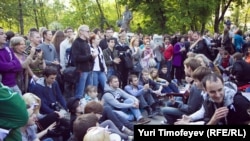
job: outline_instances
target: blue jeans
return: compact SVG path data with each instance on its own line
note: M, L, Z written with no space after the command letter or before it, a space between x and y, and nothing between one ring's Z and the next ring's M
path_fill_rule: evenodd
M137 98L140 102L139 105L140 109L147 108L145 107L152 106L155 102L156 104L156 102L153 97L151 93L150 92L150 91L147 92L139 96L137 96Z
M162 107L162 112L167 121L167 123L171 124L175 124L173 123L177 121L176 120L182 116L184 113L185 115L185 113L181 111L177 108L171 107L164 107L163 109Z
M172 92L179 93L179 90L177 86L171 82L170 82L168 86L163 86L162 93L171 93Z
M107 77L105 73L106 72L97 71L93 71L93 85L97 87L98 87L99 82L100 83L102 88L103 91L104 89L104 87L107 81Z
M115 69L112 67L108 67L107 76L108 79L111 75L115 75L116 73L115 74Z
M129 111L128 109L114 110L114 112L118 114L122 117L130 121L134 121L136 119L137 121L142 118L142 115L140 110L138 109L140 108L129 108ZM131 99L127 99L123 102L125 103L129 103L127 104L133 103L135 102Z
M121 132L111 120L106 120L100 123L100 127L106 128L107 127L108 127L108 131L112 132L110 133L115 133L121 136L121 138L127 140L128 139L128 135L126 135L126 134Z
M83 72L80 74L80 78L77 84L76 83L76 88L75 97L77 98L81 98L83 97L85 92L83 91L85 91L85 87L88 85L93 85L92 72Z
M53 139L51 138L46 138L41 141L53 141Z
M167 77L170 78L171 78L171 74L172 66L172 60L168 61L166 61L167 71Z

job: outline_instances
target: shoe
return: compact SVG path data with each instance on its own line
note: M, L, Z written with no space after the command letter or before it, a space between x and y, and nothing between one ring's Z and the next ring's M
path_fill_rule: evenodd
M165 105L164 101L160 100L158 103L160 107L164 107Z
M134 134L134 132L126 127L124 127L123 133L124 133L129 136L133 136Z
M150 119L142 117L143 118L141 118L135 123L138 125L140 125L148 123L151 121Z
M159 113L156 111L152 111L148 114L148 118L151 118L157 115Z
M165 121L161 121L161 125L169 125L167 122L167 120L163 120Z

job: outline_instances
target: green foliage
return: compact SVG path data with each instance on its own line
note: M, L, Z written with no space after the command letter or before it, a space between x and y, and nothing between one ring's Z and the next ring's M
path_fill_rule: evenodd
M25 33L27 33L30 28L38 26L39 27L45 26L53 30L56 29L63 29L70 26L76 29L82 24L87 24L92 29L96 27L101 27L102 23L105 29L109 25L114 27L117 32L119 29L116 24L117 20L120 18L120 14L124 12L125 5L128 5L130 10L133 12L133 18L130 25L132 32L136 32L139 23L143 30L143 33L148 34L157 33L161 34L165 33L170 34L177 32L186 33L189 29L200 31L207 29L212 31L214 24L214 19L216 11L216 7L219 3L222 8L228 2L232 1L235 5L229 5L233 8L240 5L243 8L250 0L175 0L103 0L98 0L101 10L97 4L97 0L66 0L68 1L60 0L22 0L22 7L24 18L24 23ZM18 0L1 0L0 3L0 26L4 27L7 30L12 30L16 32L20 32L19 25L19 21L20 17L18 7ZM246 18L239 17L240 22ZM102 20L101 11L103 12L104 19ZM218 26L222 27L222 22L221 20ZM38 21L36 26L36 17ZM34 14L36 10L37 15Z

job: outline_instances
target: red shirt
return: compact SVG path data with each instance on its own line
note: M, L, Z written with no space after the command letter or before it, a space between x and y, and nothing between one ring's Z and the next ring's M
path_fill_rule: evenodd
M164 58L168 61L170 59L172 59L173 53L173 48L172 44L168 44L170 45L164 45L166 46L165 49L164 54Z

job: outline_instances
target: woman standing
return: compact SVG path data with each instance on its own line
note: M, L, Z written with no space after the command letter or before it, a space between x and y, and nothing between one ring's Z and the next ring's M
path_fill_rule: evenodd
M16 82L17 80L17 84L21 91L23 93L27 92L28 86L28 81L29 83L28 76L30 75L28 75L31 71L30 67L28 66L32 63L33 57L35 53L35 48L31 48L30 53L29 55L25 54L26 45L25 43L25 39L23 37L19 36L20 37L13 37L10 41L10 46L13 48L14 54L21 64L22 68L22 71L18 72Z
M137 67L139 68L137 69L134 68L132 71L132 73L136 74L138 76L140 73L142 69L140 66L141 66L140 63L140 56L141 52L139 46L139 38L136 36L135 36L131 39L130 44L130 49L133 62L134 67Z
M91 53L97 54L97 56L94 60L93 73L93 85L97 87L98 87L99 82L101 85L102 91L104 91L104 87L107 80L107 76L106 75L107 71L107 67L105 62L102 50L99 46L100 40L99 36L98 35L93 33L93 34L90 35Z

